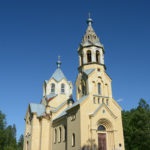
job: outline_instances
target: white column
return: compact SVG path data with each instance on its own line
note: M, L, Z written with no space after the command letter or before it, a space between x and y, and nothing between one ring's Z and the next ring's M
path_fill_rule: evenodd
M92 50L92 62L96 62L96 54L94 50Z
M86 64L87 62L87 58L86 51L83 51L83 64Z
M100 63L103 64L104 64L104 55L102 50L101 48L100 55Z

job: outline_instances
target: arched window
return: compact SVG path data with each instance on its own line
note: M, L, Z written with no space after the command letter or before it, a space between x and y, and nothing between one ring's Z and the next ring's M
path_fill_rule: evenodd
M61 138L62 134L61 127L59 127L59 142L61 142Z
M98 128L98 131L106 131L106 128L102 125L101 124Z
M100 61L100 54L98 50L96 52L96 62L99 63Z
M98 95L102 94L101 93L101 85L102 84L98 83Z
M87 62L91 62L92 61L91 58L91 51L89 49L87 52Z
M73 132L72 137L72 147L76 146L75 145L75 134Z
M81 83L82 89L82 95L86 95L86 85L84 80L83 79Z
M81 65L83 65L83 55L81 55Z
M95 97L93 97L93 101L95 105L96 104Z
M65 141L67 137L67 133L66 126L64 126L63 130L64 128L63 135L63 141Z
M55 129L54 132L54 143L58 142L57 141L57 129Z
M63 82L61 85L61 93L65 93L65 84Z
M29 150L29 142L27 140L26 150Z
M51 93L55 93L55 84L53 82L51 85Z

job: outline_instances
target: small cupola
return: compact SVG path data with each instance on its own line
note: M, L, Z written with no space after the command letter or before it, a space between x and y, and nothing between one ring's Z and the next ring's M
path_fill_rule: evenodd
M61 64L62 64L60 60L60 55L58 58L58 61L56 62L57 68L52 75L49 80L45 80L43 86L43 98L44 96L47 100L51 100L55 97L59 95L65 96L66 98L70 98L69 97L72 93L73 89L72 82L68 81L63 72L61 68Z

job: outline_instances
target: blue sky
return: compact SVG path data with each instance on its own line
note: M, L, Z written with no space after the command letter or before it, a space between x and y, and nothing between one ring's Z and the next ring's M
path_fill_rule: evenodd
M39 1L18 1L15 0L11 1L0 1L0 2L0 92L0 110L6 114L8 124L16 124L17 130L17 138L24 132L25 125L24 118L28 104L31 102L39 103L42 97L42 85L44 80L49 79L56 68L56 63L58 55L61 55L62 69L67 78L74 83L77 75L78 60L77 49L87 27L86 20L88 17L88 12L91 12L91 15L94 22L93 27L105 49L105 63L107 68L107 72L112 79L113 97L118 101L122 108L126 110L136 107L140 98L144 98L150 104L150 30L150 0L138 0L134 1L128 0L124 1L118 0L113 1L111 0L83 0L69 1L71 0Z

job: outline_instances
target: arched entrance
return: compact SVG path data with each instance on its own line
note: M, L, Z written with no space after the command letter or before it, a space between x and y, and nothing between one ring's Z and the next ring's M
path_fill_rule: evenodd
M107 147L110 147L108 143L110 143L109 133L108 132L112 131L112 123L106 119L100 119L97 124L97 130L98 144L98 150L106 150L111 149Z
M97 132L98 130L98 150L107 150L107 146L106 135L106 128L102 125L99 126Z

